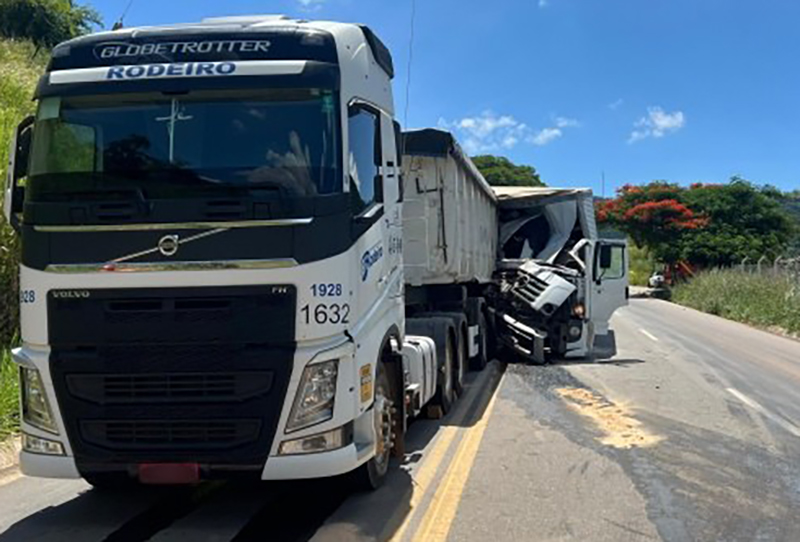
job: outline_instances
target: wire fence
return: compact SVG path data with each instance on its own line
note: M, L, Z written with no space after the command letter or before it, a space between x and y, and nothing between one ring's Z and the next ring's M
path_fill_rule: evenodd
M753 274L766 275L794 280L800 283L800 257L787 257L781 256L777 257L763 256L758 259L744 258L735 268L744 273Z

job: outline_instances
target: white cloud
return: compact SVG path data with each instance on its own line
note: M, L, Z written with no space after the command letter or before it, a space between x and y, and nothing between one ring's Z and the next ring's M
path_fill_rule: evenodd
M443 129L454 132L468 154L492 153L502 150L509 150L524 142L538 146L543 146L563 136L563 130L579 126L578 120L565 117L554 117L552 126L536 130L510 115L500 115L488 110L479 115L450 121L443 118L439 119L438 126Z
M455 132L467 152L471 154L496 151L500 149L510 149L517 145L521 137L524 137L528 129L527 125L508 115L497 115L491 111L485 111L480 115L472 117L467 117L450 122L445 119L440 119L438 123L440 128Z
M616 110L624 104L624 100L620 98L609 104L608 103L608 108L612 110Z
M562 128L577 127L580 125L579 120L562 117L555 117L554 121L557 128Z
M563 136L563 131L559 128L548 127L543 129L532 135L528 139L529 142L538 146L543 146Z
M641 118L634 123L634 129L631 133L627 143L633 143L650 137L655 138L660 138L668 134L677 132L686 124L686 117L682 111L677 111L670 113L665 112L661 107L649 107L647 116Z
M304 12L312 12L319 11L323 6L326 0L297 0L299 5L299 9Z

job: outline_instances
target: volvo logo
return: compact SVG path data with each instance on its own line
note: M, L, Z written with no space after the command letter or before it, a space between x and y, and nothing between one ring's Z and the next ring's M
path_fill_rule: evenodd
M167 235L160 239L158 243L158 249L161 254L166 257L169 257L173 256L177 253L180 243L178 235Z
M67 299L84 299L90 297L90 292L85 290L62 290L60 291L52 291L52 295L54 298Z

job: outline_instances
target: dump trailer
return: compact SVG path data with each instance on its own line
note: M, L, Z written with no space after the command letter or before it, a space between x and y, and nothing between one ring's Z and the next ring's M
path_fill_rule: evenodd
M488 310L484 296L487 286L492 282L497 259L497 198L487 182L450 133L434 128L403 133L403 216L406 322L408 332L423 334L430 326L430 318L448 319L453 323L456 334L453 346L461 355L454 380L456 394L461 390L464 372L470 367L480 370L485 367L490 356L493 339ZM440 348L447 346L438 341Z
M400 454L407 420L424 413L443 415L456 400L469 359L486 364L481 299L470 295L469 284L492 280L496 231L493 194L462 152L457 164L446 159L447 177L420 175L418 181L401 175L401 131L394 119L392 55L367 26L293 20L282 16L212 18L196 24L118 30L82 37L57 46L36 92L37 114L19 125L13 143L3 211L22 239L21 288L22 345L12 353L22 375L22 470L31 476L82 478L97 486L191 483L204 479L240 477L270 480L326 477L350 472L369 488L385 479L391 453ZM439 212L421 209L432 190L438 191ZM481 207L481 215L470 216L462 205ZM411 260L406 288L404 259Z

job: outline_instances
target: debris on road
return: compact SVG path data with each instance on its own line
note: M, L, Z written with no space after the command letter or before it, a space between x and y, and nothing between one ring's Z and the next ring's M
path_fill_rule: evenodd
M570 408L580 414L593 420L598 427L606 435L599 441L605 445L621 449L640 448L653 446L662 441L664 437L651 433L642 427L642 423L633 418L624 405L616 404L593 391L583 388L560 388L555 391L565 400Z

